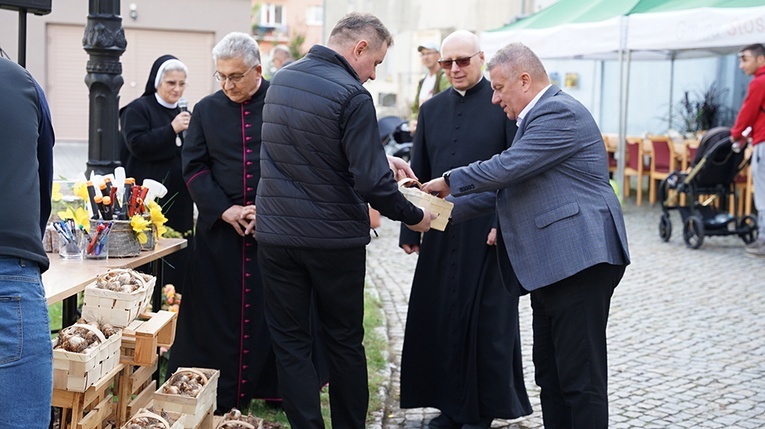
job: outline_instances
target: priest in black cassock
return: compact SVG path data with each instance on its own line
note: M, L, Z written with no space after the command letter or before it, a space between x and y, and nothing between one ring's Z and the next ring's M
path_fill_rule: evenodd
M153 179L163 184L168 189L167 196L156 201L162 208L167 221L166 225L178 232L186 234L189 239L193 228L193 202L183 179L181 164L181 150L183 142L183 134L189 126L190 114L180 109L178 103L185 89L187 76L187 67L173 55L163 55L153 63L143 95L120 110L120 121L123 140L120 157L127 176L135 178L137 185L141 185L144 179ZM178 292L182 293L184 288L189 252L185 249L164 258L167 263L163 270L163 282L173 284Z
M433 407L442 412L428 424L430 428L489 428L494 418L510 419L528 415L532 412L524 384L518 322L518 296L509 292L501 280L495 241L495 214L489 214L457 224L449 224L443 232L431 230L422 236L406 228L401 227L400 246L408 253L419 253L411 291L401 366L401 408ZM501 107L491 103L492 91L490 83L482 74L483 56L476 36L466 31L457 31L444 39L440 63L453 87L430 99L421 106L411 159L411 167L422 182L439 177L450 169L488 158L510 146L517 128L506 116Z
M234 406L246 411L252 399L278 400L276 370L270 335L264 320L261 275L257 260L257 243L252 235L245 233L254 226L245 218L254 212L255 196L260 176L260 157L262 110L268 82L263 79L258 45L252 37L243 33L230 33L215 46L213 51L216 67L215 78L220 82L222 90L203 98L195 107L182 151L184 179L199 211L196 232L192 245L190 276L180 308L176 339L171 351L168 375L180 367L216 368L221 371L217 393L218 412L227 412Z

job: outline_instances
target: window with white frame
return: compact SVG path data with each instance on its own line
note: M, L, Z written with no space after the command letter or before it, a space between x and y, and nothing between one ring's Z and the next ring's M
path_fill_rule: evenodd
M306 25L323 25L323 6L309 6L306 10Z
M260 25L268 27L275 26L281 26L286 25L286 14L284 5L278 4L262 4L260 11Z

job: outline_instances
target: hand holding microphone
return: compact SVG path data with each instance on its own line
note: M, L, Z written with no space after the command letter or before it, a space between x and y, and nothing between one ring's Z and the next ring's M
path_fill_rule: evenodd
M180 98L178 102L178 106L181 111L173 120L171 124L174 130L178 134L182 134L184 138L188 128L191 116L188 110L188 101L184 98Z

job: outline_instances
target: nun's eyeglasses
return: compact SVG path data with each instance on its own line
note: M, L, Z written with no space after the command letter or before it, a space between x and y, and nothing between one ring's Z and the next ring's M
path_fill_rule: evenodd
M240 83L249 72L250 71L258 65L256 65L247 70L245 73L239 74L234 74L226 76L217 71L213 75L218 82L228 81L232 83L236 84Z

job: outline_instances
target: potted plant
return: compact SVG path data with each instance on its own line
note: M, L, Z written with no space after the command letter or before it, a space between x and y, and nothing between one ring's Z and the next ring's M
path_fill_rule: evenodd
M717 126L730 124L733 118L733 109L723 104L723 100L728 92L729 88L719 88L714 81L709 87L702 91L685 91L683 97L677 104L671 119L672 127L678 130L686 136L695 137L699 132L707 130Z

